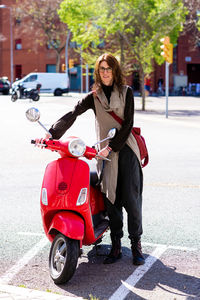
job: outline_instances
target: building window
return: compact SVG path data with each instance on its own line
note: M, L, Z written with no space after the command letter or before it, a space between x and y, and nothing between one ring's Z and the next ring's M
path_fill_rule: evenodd
M21 39L16 39L15 42L15 49L17 50L21 50L22 48L22 43Z
M16 17L15 21L15 25L19 25L18 26L21 24L21 20L20 17Z
M178 67L177 56L178 58L177 53L177 46L173 48L173 62L172 66L173 70L173 73L177 73L178 71Z
M16 80L17 80L22 78L22 65L15 65L15 72Z
M77 43L75 42L70 42L70 48L77 48Z
M46 72L49 73L56 73L56 65L52 64L47 64L46 67Z

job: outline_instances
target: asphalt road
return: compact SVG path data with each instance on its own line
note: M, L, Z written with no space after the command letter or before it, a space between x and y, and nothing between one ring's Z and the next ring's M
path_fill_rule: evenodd
M44 131L39 125L26 120L25 111L32 106L38 107L41 112L41 121L48 127L61 116L72 108L81 96L77 94L71 94L65 97L41 96L41 101L33 103L28 100L22 100L12 103L9 96L0 96L1 127L0 132L1 147L0 168L0 230L1 234L0 253L0 283L29 288L89 299L93 297L100 299L200 299L200 217L200 151L200 98L169 98L169 118L165 118L165 98L147 98L146 113L140 111L141 104L140 99L136 97L136 104L135 125L141 126L149 149L150 163L144 170L143 217L143 226L144 231L142 239L144 254L146 258L146 264L142 267L137 268L132 265L130 247L125 226L123 241L123 258L114 265L108 266L102 264L105 255L109 250L109 232L105 235L102 245L97 256L93 247L84 247L84 252L79 261L78 267L74 276L68 284L57 287L50 278L48 270L48 256L50 244L44 237L40 214L39 202L40 188L45 167L48 162L56 158L57 154L36 148L29 143L32 138L44 136ZM76 135L80 137L89 145L95 143L94 116L90 111L79 118L66 135ZM126 213L124 217L126 224Z

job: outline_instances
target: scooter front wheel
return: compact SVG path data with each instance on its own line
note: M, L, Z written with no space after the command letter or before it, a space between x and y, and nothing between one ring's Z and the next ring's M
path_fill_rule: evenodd
M50 250L49 259L49 265L50 273L51 277L56 284L61 284L66 282L70 280L75 272L79 255L79 241L77 240L71 239L61 234L58 234L55 238L53 242Z
M18 99L18 97L16 93L15 93L11 95L11 101L14 102Z

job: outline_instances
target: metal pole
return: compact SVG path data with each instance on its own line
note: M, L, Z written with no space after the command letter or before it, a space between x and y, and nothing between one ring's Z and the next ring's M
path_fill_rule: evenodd
M83 93L83 74L82 61L82 46L80 46L80 57L81 71L81 93Z
M86 93L90 92L89 91L89 75L88 68L88 64L86 64Z
M11 47L10 52L10 58L11 74L11 85L13 82L13 78L14 80L13 75L13 37L12 22L12 9L13 8L9 7L10 11L10 49Z
M68 31L66 42L65 53L65 58L66 72L68 75L68 47L70 35L70 31Z
M168 118L168 103L169 87L169 64L167 61L165 64L165 88L166 104L166 118Z

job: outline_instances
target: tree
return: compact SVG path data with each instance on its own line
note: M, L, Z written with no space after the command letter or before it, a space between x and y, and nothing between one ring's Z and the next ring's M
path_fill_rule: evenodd
M191 44L192 47L194 48L199 47L200 43L200 1L198 0L183 0L184 4L187 8L188 10L188 14L186 20L184 24L184 33L189 33Z
M107 28L107 32L111 31L112 32L117 30L121 35L132 56L136 61L138 65L140 77L140 82L142 98L142 109L145 110L145 102L144 79L145 74L151 73L153 69L153 60L160 64L163 60L160 55L160 38L168 34L171 38L172 42L176 42L179 32L182 28L181 24L185 18L186 10L183 5L182 0L168 0L164 1L154 0L130 0L126 1L118 0L110 0L109 6L113 1L115 2L114 9L112 7L112 14L109 19L109 26Z
M162 63L163 59L160 55L160 38L166 35L170 35L172 43L176 42L179 32L183 27L182 25L185 19L186 10L181 0L167 0L163 1L159 0L84 0L80 1L76 0L64 0L61 4L61 9L58 11L62 21L67 23L73 34L73 39L82 45L83 49L93 52L92 47L97 47L103 37L109 40L111 45L110 52L113 50L113 45L111 42L114 37L120 51L120 55L122 67L132 60L139 70L142 99L142 110L145 110L144 76L152 72L153 68L153 60L155 59L158 64Z
M56 53L56 72L59 72L60 68L60 64L61 54L66 45L67 28L66 24L62 23L58 15L57 10L59 7L61 0L33 0L35 1L23 0L24 1L17 0L15 7L15 16L20 22L26 19L26 22L22 23L24 25L17 28L28 36L27 32L31 36L30 41L31 48L37 51L37 44L42 46L46 44L49 48L53 49ZM33 40L33 34L35 38Z

